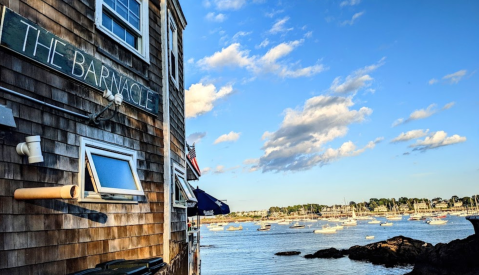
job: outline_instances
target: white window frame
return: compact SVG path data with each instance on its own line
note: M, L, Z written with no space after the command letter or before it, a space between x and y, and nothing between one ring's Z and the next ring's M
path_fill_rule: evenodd
M197 202L197 201L192 189L190 187L186 177L186 170L182 167L174 163L172 169L173 169L172 178L172 193L171 191L173 207L182 208L187 208L188 206L188 202ZM176 200L176 177L179 177L183 179L185 183L185 186L179 185L179 190L183 193L184 201L178 202ZM186 192L190 193L192 199L189 199L186 193Z
M167 46L168 50L169 70L169 76L175 85L175 86L178 90L179 86L179 77L178 73L179 69L178 67L179 63L178 48L178 29L175 21L172 15L170 10L168 13L168 37ZM174 51L173 52L176 58L175 61L175 70L173 73L171 64L172 64L170 51ZM174 42L173 43L173 49L170 49L170 41ZM170 35L170 29L173 37L169 37Z
M129 149L103 142L83 137L80 137L80 145L79 178L80 194L79 201L84 202L96 202L119 203L137 203L133 196L144 196L144 192L137 172L137 152ZM118 188L102 187L97 175L95 165L91 157L91 153L112 158L128 161L137 190L122 189ZM85 191L85 179L91 175L84 171L90 169L94 178L92 181L93 187L95 191ZM101 195L110 195L112 199L106 199ZM85 169L87 164L87 158L90 166Z
M132 53L141 58L149 64L150 64L149 55L149 0L137 0L140 4L140 31L138 32L130 23L125 20L112 9L102 0L96 0L95 13L95 22L96 28L119 43L120 44L131 51ZM132 31L138 38L138 49L134 48L102 25L103 15L103 9L108 9L108 13L113 15L114 19L121 21L125 25L129 26L128 30Z

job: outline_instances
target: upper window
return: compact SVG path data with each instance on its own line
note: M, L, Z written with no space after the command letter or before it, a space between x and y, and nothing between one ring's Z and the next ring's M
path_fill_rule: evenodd
M185 179L185 173L176 165L174 165L174 171L173 182L174 180L173 189L173 205L176 207L182 207L186 208L190 204L188 203L196 204L197 200L189 183Z
M80 182L82 200L102 200L109 201L113 200L132 201L136 201L134 196L140 196L144 195L140 180L139 180L136 167L137 156L135 151L85 138L81 138L80 169L81 173Z
M171 78L175 84L175 85L178 89L178 45L177 40L178 42L178 37L177 28L174 20L170 13L169 15L168 20L168 42L169 64L169 71Z
M147 0L96 0L96 24L98 28L127 48L147 61L149 61L148 48L148 4Z

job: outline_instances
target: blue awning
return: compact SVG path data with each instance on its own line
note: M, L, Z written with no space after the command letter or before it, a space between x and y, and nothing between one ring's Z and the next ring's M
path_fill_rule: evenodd
M210 195L201 189L198 188L193 190L194 193L198 201L196 207L188 208L188 216L205 216L222 215L229 214L230 212L229 206L223 202Z

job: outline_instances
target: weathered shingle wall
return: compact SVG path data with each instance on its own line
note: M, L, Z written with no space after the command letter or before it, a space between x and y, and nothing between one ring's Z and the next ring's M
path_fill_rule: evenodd
M185 113L183 67L183 46L182 42L183 32L178 14L174 13L173 3L168 0L169 9L173 18L176 22L177 27L178 63L178 89L171 78L169 79L170 119L170 144L171 156L174 161L185 168L185 144L186 140L185 135ZM186 238L186 231L187 227L186 220L186 209L173 207L171 215L171 230L170 253L172 257L180 252L181 248L180 244L185 242Z
M89 126L81 119L0 91L0 103L12 109L17 125L14 129L0 128L0 160L0 274L35 274L41 271L45 274L63 274L95 266L99 262L121 258L131 259L161 256L163 251L162 238L164 214L163 171L163 140L161 103L158 116L149 114L126 104L121 105L117 118L100 126ZM150 1L149 9L150 29L150 65L134 55L94 28L94 15L95 1L91 0L29 0L0 0L0 5L4 5L79 48L94 56L120 72L138 81L161 95L162 83L161 59L160 12L157 1ZM64 200L46 200L18 201L13 199L14 189L21 188L78 184L79 172L79 140L81 136L114 144L138 151L138 172L147 200L136 204L116 204L82 203ZM99 92L81 83L0 47L0 86L85 115L100 110L106 103ZM45 162L37 164L30 164L15 152L15 146L29 135L40 135L42 139L42 150ZM179 143L184 142L184 118L178 123L182 128Z

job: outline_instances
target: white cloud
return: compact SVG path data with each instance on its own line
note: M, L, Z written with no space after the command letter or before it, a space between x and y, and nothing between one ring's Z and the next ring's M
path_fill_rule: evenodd
M255 48L260 49L258 48L263 48L265 47L270 43L268 39L267 38L263 40L259 45L255 46Z
M214 144L218 144L224 142L234 142L238 140L240 136L241 133L237 133L232 131L230 133L221 135L221 136L217 138L214 142Z
M451 103L447 103L447 104L443 106L442 110L446 110L452 108L455 104L455 102L449 102Z
M254 164L258 164L259 163L259 159L255 158L250 158L252 159L247 159L243 161L243 164L250 165Z
M254 59L248 56L250 52L246 51L240 51L240 43L234 43L226 48L222 48L222 50L218 52L215 52L212 56L206 57L198 61L198 65L200 65L203 69L218 68L227 66L236 67L234 66L241 67L250 67L253 65Z
M407 132L403 132L398 136L391 141L393 143L407 141L414 139L420 138L426 136L429 130L430 129L425 130L420 129L416 130L412 130Z
M370 85L370 83L373 79L368 73L372 72L381 66L385 64L385 56L376 63L357 70L351 74L347 76L343 83L341 77L336 77L333 81L331 85L330 90L336 93L343 94L354 92L354 93L361 89L361 88L366 87Z
M450 74L449 74L443 77L442 79L448 81L452 84L456 84L457 83L466 75L467 71L468 70L461 70L454 73Z
M309 31L305 33L304 36L306 38L311 38L313 33L312 31Z
M211 6L211 2L208 0L203 0L203 2L202 2L204 7L207 8L209 8Z
M226 167L222 165L218 165L218 167L217 165L214 171L215 174L220 174L225 173L229 171L233 171L242 167L238 165L233 167L227 168Z
M430 104L426 109L422 109L416 110L410 114L409 118L408 119L409 121L427 118L437 112L435 109L436 108L436 104ZM406 120L405 122L407 122Z
M209 12L205 17L208 21L217 22L224 22L222 21L226 20L226 16L224 14L220 13L216 14L213 12Z
M304 41L303 39L288 42L284 42L271 48L262 56L249 56L249 51L240 49L241 45L238 43L234 43L209 57L205 57L197 62L198 65L207 70L210 69L217 69L223 67L243 67L256 74L261 74L272 73L284 78L292 78L310 76L314 75L327 69L321 64L305 67L301 67L299 63L287 64L279 62L280 59L288 55L296 48L301 45Z
M438 82L438 80L434 78L430 80L429 80L428 84L429 82L429 85L432 85Z
M392 127L396 127L396 126L410 122L415 120L427 118L440 111L440 110L437 109L437 105L435 104L431 104L425 109L420 109L413 111L407 119L401 118L397 119L392 125ZM452 108L455 104L455 102L452 102L445 104L441 110L441 111L446 110Z
M363 12L357 12L359 13L355 13L350 20L346 20L341 23L341 25L353 25L357 19L363 15L365 13Z
M211 168L210 167L206 167L201 170L201 174L204 175L208 174L211 170Z
M352 6L357 5L360 3L360 0L344 0L346 1L342 1L340 4L340 7L348 6Z
M191 145L198 143L206 136L206 132L197 132L190 134L186 139L188 144Z
M244 6L246 4L246 0L214 0L214 2L216 6L217 9L222 10L237 10Z
M436 106L438 106L435 104L431 104L425 109L420 109L413 111L407 119L405 119L401 118L396 120L392 125L392 127L395 127L401 124L407 123L412 121L414 120L423 119L429 117L437 112Z
M224 173L225 171L225 167L222 165L217 165L217 166L214 171L215 175L216 174Z
M326 68L321 64L317 65L315 65L303 68L294 69L290 69L286 67L283 67L279 73L280 76L284 78L290 78L307 77L312 76L325 70Z
M466 140L466 137L462 137L456 134L452 136L448 137L446 132L442 131L438 131L432 133L427 137L423 140L419 140L415 143L408 147L415 148L412 150L424 151L436 148L455 144L467 141Z
M195 84L192 84L188 90L185 91L186 118L191 118L208 112L212 110L214 106L216 101L232 93L233 89L231 85L221 87L218 92L216 88L213 84L208 84L199 83Z
M275 22L275 23L269 31L270 33L274 34L278 33L282 33L287 32L293 30L293 28L287 28L284 26L289 19L289 17L285 17L282 19L280 19Z
M282 123L279 129L274 132L265 132L262 138L266 140L262 148L264 152L257 167L265 171L287 171L306 170L318 165L323 165L334 159L345 156L354 155L358 154L364 151L363 149L375 147L369 143L365 148L357 150L355 146L352 142L347 142L337 149L328 149L323 152L325 144L345 135L348 131L348 126L353 123L359 123L363 121L373 112L370 108L363 107L358 110L354 110L350 109L354 104L351 97L339 97L325 96L321 95L308 99L302 108L297 110L289 109L285 110L285 115ZM379 139L372 144L379 142Z
M271 18L272 18L276 15L284 12L284 10L273 10L270 12L265 13L265 16Z
M189 64L193 64L194 62L194 58L191 58L187 60L188 65Z
M232 37L232 41L236 42L241 37L250 35L253 32L238 31L240 32L238 32Z

